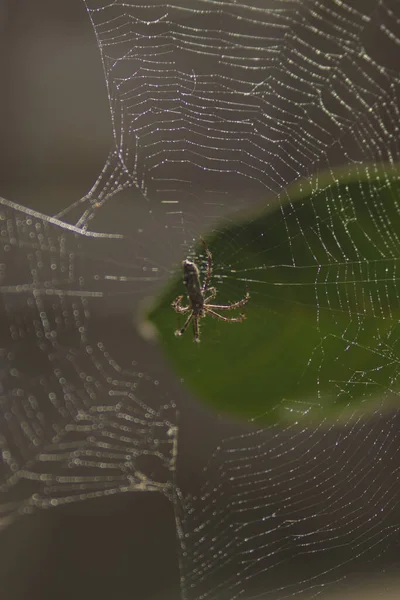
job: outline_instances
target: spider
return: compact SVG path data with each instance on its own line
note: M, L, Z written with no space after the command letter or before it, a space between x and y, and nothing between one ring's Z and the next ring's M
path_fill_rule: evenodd
M206 250L207 260L207 273L201 286L199 269L195 263L187 259L182 263L184 275L183 280L187 290L189 304L185 306L180 305L184 296L179 296L172 302L172 306L177 313L184 314L188 314L186 321L181 329L175 331L175 336L182 336L191 322L193 322L194 339L195 343L200 341L199 330L199 319L204 317L208 314L222 321L233 323L238 322L243 322L246 317L242 312L239 317L234 317L228 318L219 314L214 310L230 310L242 307L248 302L250 295L246 287L246 294L242 299L234 303L224 305L212 304L209 302L217 296L217 289L214 287L208 288L212 272L213 262L211 253L203 238L201 238ZM209 295L206 297L207 291Z

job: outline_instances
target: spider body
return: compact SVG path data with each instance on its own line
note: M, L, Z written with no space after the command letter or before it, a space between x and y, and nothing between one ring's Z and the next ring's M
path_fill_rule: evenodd
M183 263L183 268L184 276L183 280L187 290L189 300L192 310L202 316L202 312L204 304L204 295L201 287L199 270L196 264L189 260L185 260Z
M235 303L223 305L211 304L210 301L215 298L217 291L215 287L209 288L208 286L211 278L213 262L212 261L212 255L202 237L201 239L206 249L207 261L207 272L203 284L201 284L199 269L195 263L187 259L182 263L184 276L183 280L186 287L189 305L185 306L180 305L184 296L178 296L171 305L177 313L186 314L188 315L185 323L182 328L176 331L175 335L180 336L184 333L191 322L193 323L194 341L200 342L199 327L199 320L209 314L215 318L229 323L241 322L245 319L245 315L241 313L238 317L225 317L214 311L216 310L230 310L242 307L248 302L250 295L246 287L246 294L242 299Z

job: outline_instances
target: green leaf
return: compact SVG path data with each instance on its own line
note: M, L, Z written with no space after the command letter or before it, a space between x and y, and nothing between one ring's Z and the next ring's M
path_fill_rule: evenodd
M231 303L245 296L246 281L251 297L245 308L247 319L244 323L223 323L209 316L201 320L201 343L194 345L191 327L182 337L174 337L178 317L171 305L176 296L186 294L180 269L150 312L148 318L157 329L164 348L179 376L197 396L219 410L271 422L303 417L323 419L376 406L376 397L386 401L397 391L400 360L400 166L360 166L326 172L288 188L270 208L258 214L249 215L206 239L214 260L212 283L219 293L213 302L220 304ZM204 247L200 242L192 258L205 276L206 266ZM226 317L235 316L239 311L218 311Z

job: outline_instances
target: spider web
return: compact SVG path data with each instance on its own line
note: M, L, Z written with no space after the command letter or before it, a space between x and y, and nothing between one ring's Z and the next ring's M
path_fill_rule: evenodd
M113 335L102 325L103 336L101 341L90 333L97 321L104 322L104 299L118 296L122 282L125 294L132 294L138 279L136 266L123 279L110 253L110 242L125 244L120 235L86 232L0 198L1 248L1 289L3 297L1 368L1 395L2 423L0 439L2 451L1 478L1 525L7 525L18 515L29 513L36 507L46 507L123 491L158 491L171 497L171 474L174 470L176 457L175 407L166 403L154 409L145 400L159 383L135 368L133 363L124 366L117 361L118 321ZM122 316L121 325L127 326Z
M241 209L264 202L267 196L278 205L283 188L297 179L340 164L370 163L371 172L399 160L399 122L400 2L274 1L268 3L205 0L172 4L88 0L84 3L95 33L104 70L113 131L113 147L92 190L51 219L2 199L0 219L2 248L3 329L1 446L3 450L1 511L4 525L20 514L36 508L122 491L161 491L176 505L183 597L187 599L326 597L330 591L358 589L358 576L372 571L383 576L391 566L398 566L398 413L387 414L378 409L373 416L307 429L295 424L287 428L254 429L220 439L202 475L201 490L176 488L177 430L175 406L160 387L151 361L142 371L119 347L120 337L129 338L131 297L148 295L169 272L168 258L156 261L150 240L154 237L152 214L184 256L203 228L212 229ZM396 263L399 244L383 206L376 207L371 219L373 235L385 237L387 255ZM122 193L138 208L141 245L130 236L131 222L113 220ZM396 267L390 279L395 289L383 299L372 295L370 301L378 316L398 305ZM395 368L384 394L394 390L399 366L395 347L381 357ZM339 283L324 287L317 304L327 307L339 291ZM351 200L346 198L342 222L357 219ZM362 302L350 316L362 334ZM110 308L124 316L111 328L106 321ZM370 380L353 372L347 389L355 380L367 390ZM315 233L299 226L306 242ZM366 269L366 278L373 283L376 272ZM103 233L107 221L117 232ZM230 240L236 251L240 251L240 239ZM335 262L326 249L325 265ZM355 274L343 269L348 284ZM345 267L344 255L334 265ZM101 339L94 333L101 322Z

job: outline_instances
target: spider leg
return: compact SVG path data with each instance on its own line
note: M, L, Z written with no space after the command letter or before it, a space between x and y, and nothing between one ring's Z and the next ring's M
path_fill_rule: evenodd
M205 306L204 309L206 313L222 321L234 323L235 322L242 322L246 319L246 315L242 314L238 317L231 318L227 317L225 317L217 313L212 310L210 310L208 306Z
M213 264L212 259L212 255L204 239L202 237L200 238L205 247L205 249L207 257L207 265L208 267L206 276L202 286L202 290L203 294L206 292L211 276L212 272L212 268Z
M207 290L210 295L204 300L205 303L209 302L212 299L216 297L217 291L215 287L210 287L212 288L208 288L208 290Z
M183 335L194 316L194 314L192 311L191 314L190 314L182 328L180 330L176 330L175 333L176 336L180 336Z
M181 306L181 302L183 298L183 296L178 296L172 303L171 305L177 313L186 313L189 309L190 311L190 306Z
M196 342L200 342L199 329L199 316L197 315L195 315L193 321L194 340Z
M240 300L239 301L232 304L226 305L218 305L208 304L206 300L207 309L208 308L223 310L230 310L242 307L243 306L247 303L250 297L250 295L248 291L246 291L246 295Z

